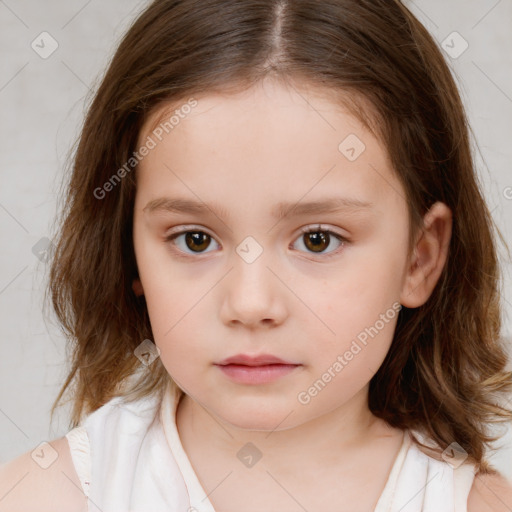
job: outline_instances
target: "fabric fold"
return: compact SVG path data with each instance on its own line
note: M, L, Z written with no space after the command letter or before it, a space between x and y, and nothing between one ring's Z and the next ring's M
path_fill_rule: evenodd
M91 477L91 456L89 439L88 437L86 428L82 426L78 426L68 432L65 436L67 438L73 463L84 493L87 498L89 496Z

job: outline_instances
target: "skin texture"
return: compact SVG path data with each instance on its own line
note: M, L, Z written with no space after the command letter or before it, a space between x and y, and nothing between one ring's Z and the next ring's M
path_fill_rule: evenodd
M413 254L407 255L408 222L404 191L389 166L385 148L346 111L311 91L298 91L267 83L238 96L212 95L198 99L198 104L143 160L138 170L138 188L134 213L134 241L140 279L133 282L134 293L145 294L155 339L164 366L186 393L179 405L176 419L181 442L203 487L218 512L277 510L340 510L339 504L349 504L352 512L373 510L404 437L370 414L367 403L368 384L389 348L396 323L396 315L305 405L296 397L324 374L365 328L372 326L397 301L407 307L417 307L427 301L445 264L451 229L451 215L446 206L437 202L426 216L423 230L417 234ZM87 509L65 436L51 442L60 457L47 471L36 466L29 452L0 467L0 512L24 510L83 511ZM296 372L270 384L253 386L234 384L212 364L237 353L270 353L302 365ZM277 201L299 203L334 195L352 197L374 203L370 212L343 211L336 214L287 215L279 223L269 215ZM468 500L468 512L503 512L512 510L512 487L501 475L477 475ZM219 215L145 213L147 202L165 196L177 196L220 204L225 211ZM194 254L181 235L174 248L165 238L171 229L193 225L214 237L203 242L205 254ZM320 225L348 238L343 247L333 237L321 248L333 258L314 252L298 228ZM352 132L366 144L366 150L351 163L337 147ZM247 236L253 236L264 252L250 264L235 251ZM250 441L262 457L252 468L242 464L236 453ZM168 108L163 106L148 122L148 126ZM149 134L141 132L141 144ZM178 257L180 249L190 256Z
M226 96L215 94L197 98L198 104L144 159L138 167L133 236L140 279L134 282L134 290L145 295L155 340L162 361L171 376L186 393L178 408L177 421L182 441L200 477L209 478L208 460L234 469L238 450L250 441L264 454L266 464L251 468L251 483L264 480L265 467L285 478L291 468L301 467L310 476L341 470L340 453L348 460L363 460L361 449L371 446L388 456L376 470L382 486L402 436L371 415L367 403L368 383L381 364L391 344L397 316L388 321L328 384L305 405L296 398L325 373L364 329L375 325L382 315L393 311L393 303L416 308L428 299L445 263L451 230L451 213L445 205L436 202L425 218L425 231L418 234L414 254L408 255L408 214L403 187L392 171L385 147L346 110L310 89L300 90L266 81L241 94ZM257 354L268 353L302 366L273 383L254 385L233 383L214 364L238 353ZM271 214L278 202L302 203L334 196L353 198L373 204L369 209L299 215L291 211L278 222ZM208 204L206 213L181 214L160 210L149 211L148 203L157 199L179 197ZM318 228L318 224L348 240L341 245L333 234L317 253L300 228ZM366 145L359 157L351 162L338 147L352 133ZM250 264L236 252L251 236L263 252ZM185 235L166 242L167 234L188 230L210 235L187 245ZM150 132L143 130L139 139L141 145ZM162 110L147 121L149 127Z

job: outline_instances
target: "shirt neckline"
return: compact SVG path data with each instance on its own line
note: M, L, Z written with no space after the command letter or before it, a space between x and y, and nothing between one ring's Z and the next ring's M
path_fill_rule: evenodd
M176 384L169 383L163 398L160 417L166 439L182 475L189 496L191 509L195 512L216 512L200 482L184 449L177 430L176 415L178 405L183 393ZM395 490L399 474L401 470L411 443L411 438L408 430L405 430L400 448L389 473L384 488L379 497L374 512L388 512Z
M165 393L163 399L160 418L167 441L176 462L182 474L185 485L189 496L191 511L198 512L216 512L200 482L182 445L177 428L176 421L176 414L178 405L183 393L176 385L169 382Z

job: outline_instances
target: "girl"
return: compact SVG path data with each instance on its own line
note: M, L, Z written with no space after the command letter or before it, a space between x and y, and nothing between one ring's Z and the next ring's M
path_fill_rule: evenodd
M136 512L335 511L494 511L512 509L512 488L486 461L490 424L512 419L512 413L501 400L512 387L500 334L499 278L493 223L476 180L464 110L450 71L431 36L403 5L394 0L156 0L141 14L123 39L89 109L75 158L49 284L53 305L73 345L72 368L52 410L68 388L72 389L72 425L67 435L3 467L0 510Z

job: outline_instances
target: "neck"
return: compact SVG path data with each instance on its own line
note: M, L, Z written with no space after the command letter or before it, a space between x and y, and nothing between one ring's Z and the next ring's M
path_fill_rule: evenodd
M274 430L264 431L242 429L226 422L185 394L181 397L176 414L176 423L185 451L189 446L202 447L205 451L205 456L231 458L245 445L250 442L265 456L265 467L280 468L298 467L306 461L310 467L317 461L319 465L325 466L326 461L332 460L339 464L339 454L353 452L361 446L375 433L377 425L382 426L382 422L372 414L368 407L368 385L347 402L327 413L292 428L280 430L278 425Z

